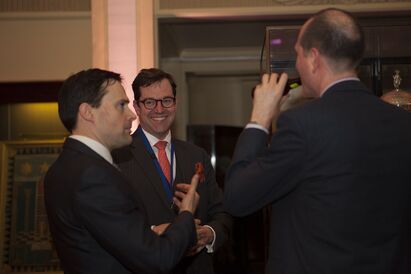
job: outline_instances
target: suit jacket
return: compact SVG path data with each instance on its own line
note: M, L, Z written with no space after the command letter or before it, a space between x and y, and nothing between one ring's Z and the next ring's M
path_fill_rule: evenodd
M113 152L113 158L124 174L129 180L134 191L140 195L144 204L147 209L148 218L150 225L156 225L171 222L176 218L176 211L171 207L162 184L160 176L154 164L153 160L156 156L149 153L142 140L140 135L137 130L133 135L133 141L131 145ZM183 183L190 183L191 179L195 172L195 163L200 162L204 164L204 172L206 180L198 185L197 191L200 196L200 201L197 209L194 217L200 219L202 224L210 225L216 233L215 249L221 246L225 241L231 228L231 217L225 213L222 206L223 195L215 179L215 175L208 156L204 150L192 144L182 141L176 139L172 139L176 158L176 174L174 184ZM204 249L197 255L184 258L178 266L174 269L173 273L213 273L213 265L212 256Z
M371 95L359 81L345 81L332 86L319 98L299 108L283 113L278 120L278 130L273 134L269 148L267 148L267 135L261 130L248 128L244 130L237 143L232 164L226 176L225 187L225 205L231 214L243 216L271 204L271 218L269 256L266 273L301 273L330 274L369 273L378 274L411 273L410 238L411 229L410 225L411 169L409 163L411 152L411 114L403 110L383 102L378 97Z
M131 191L125 177L112 165L84 144L69 137L65 142L62 152L56 161L50 168L45 177L45 201L52 235L65 273L90 273L97 274L108 273L113 274L150 272L154 273L167 271L179 261L188 247L196 243L196 234L192 214L188 212L180 214L164 235L160 238L151 231L144 206L139 197Z

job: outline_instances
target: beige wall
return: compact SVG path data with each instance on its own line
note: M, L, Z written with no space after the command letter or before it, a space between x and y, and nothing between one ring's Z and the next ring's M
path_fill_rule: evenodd
M229 48L217 50L186 51L183 55L186 57L182 59L163 59L160 65L162 69L168 72L174 76L177 86L177 90L178 106L176 116L176 121L173 126L173 133L177 138L186 139L186 126L189 124L214 124L236 126L242 126L248 121L251 107L249 97L249 93L259 74L259 49L237 49ZM214 56L221 56L225 51L227 59L218 61L212 60ZM237 60L229 57L242 56L242 60ZM219 103L210 103L217 99ZM227 105L220 103L226 101Z
M74 72L91 67L91 25L89 12L68 12L62 13L50 12L48 13L0 13L0 82L50 81L63 80ZM67 134L58 117L57 103L38 103L26 104L0 104L0 140L56 139L61 138Z
M190 74L187 78L189 94L188 95L188 113L190 125L202 125L206 124L235 126L244 127L250 118L252 101L251 98L251 88L257 83L258 79L257 75L253 76L241 75L198 75ZM252 86L246 84L250 83Z
M72 73L91 66L91 35L90 14L87 12L79 12L75 13L0 13L0 35L1 39L0 48L0 82L15 81L35 81L62 80Z

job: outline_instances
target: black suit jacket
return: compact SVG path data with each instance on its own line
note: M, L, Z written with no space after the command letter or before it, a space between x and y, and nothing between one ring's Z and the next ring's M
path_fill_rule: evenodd
M216 232L215 250L223 244L227 238L231 227L231 218L228 214L224 212L222 205L223 195L215 179L215 175L208 156L204 150L192 144L175 139L171 139L174 146L176 161L176 171L175 184L182 183L190 183L191 179L195 172L195 163L200 162L204 164L204 172L206 180L198 185L197 191L200 196L200 201L197 209L195 213L195 218L201 219L202 224L210 225ZM131 145L113 152L113 158L124 174L129 180L134 191L140 195L144 204L147 209L148 218L150 225L156 225L164 223L172 222L176 217L175 209L171 208L161 181L160 176L154 165L153 158L156 155L150 155L143 142L137 130L133 135L133 141ZM194 256L184 258L181 262L173 271L173 273L213 273L213 265L212 256L204 249L198 254Z
M272 204L269 256L266 273L299 273L330 274L369 273L378 274L411 273L410 238L411 229L410 224L411 170L410 165L411 145L411 114L381 101L378 97L371 95L359 81L346 81L334 85L320 98L299 108L283 113L278 120L278 129L272 137L270 147L267 149L267 135L259 129L245 129L241 135L236 146L232 164L226 176L225 189L225 204L231 214L242 216L249 214L268 204Z
M52 235L65 273L89 273L97 274L108 273L112 274L149 272L154 273L166 271L173 267L183 256L187 248L193 245L196 240L195 228L192 214L188 212L180 214L164 235L160 238L151 231L144 206L139 197L131 191L125 177L112 165L84 144L74 139L68 138L65 142L62 153L48 171L45 178L45 199Z

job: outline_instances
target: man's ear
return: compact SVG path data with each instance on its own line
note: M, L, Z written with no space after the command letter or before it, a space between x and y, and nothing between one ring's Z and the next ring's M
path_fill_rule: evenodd
M311 48L310 51L310 61L311 69L312 73L315 73L319 68L322 61L318 49L314 48Z
M87 103L81 103L79 107L79 115L83 120L87 121L94 122L94 115L92 109L92 107Z

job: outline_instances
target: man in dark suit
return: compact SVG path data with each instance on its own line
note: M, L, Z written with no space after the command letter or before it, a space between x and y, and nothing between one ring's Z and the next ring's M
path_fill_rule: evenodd
M213 261L211 255L227 239L231 226L231 218L224 211L222 205L223 195L215 180L215 175L208 156L204 150L190 143L172 138L170 128L175 118L176 106L176 85L171 75L159 69L143 69L136 77L132 85L135 97L134 107L138 115L140 124L136 132L132 135L133 140L130 146L114 151L112 156L131 183L131 187L141 196L148 212L148 219L154 231L162 235L164 229L177 217L172 198L175 186L187 188L191 177L195 172L195 165L200 162L204 168L204 181L199 183L197 190L201 198L195 215L197 228L198 243L177 266L172 273L213 273ZM165 141L165 148L158 148L158 141ZM167 166L164 171L162 164L164 161Z
M312 17L302 26L295 47L297 56L296 67L300 75L304 93L317 98L298 108L292 109L279 115L279 110L287 75L265 74L255 91L251 121L239 138L225 182L225 205L230 213L239 216L247 215L267 205L271 205L270 243L266 273L298 273L331 274L367 273L380 274L411 273L410 237L411 229L410 224L411 170L409 163L411 152L411 114L384 102L370 93L357 77L356 70L364 51L364 39L361 29L352 16L341 10L329 9L320 12ZM278 115L277 127L267 148L268 128Z
M179 206L179 214L160 237L152 232L146 218L145 206L138 194L133 194L126 179L113 164L110 151L116 148L127 145L131 142L130 130L132 122L136 117L127 106L129 101L121 84L120 74L97 69L90 69L70 76L63 84L59 92L58 103L59 114L62 121L71 134L65 141L62 153L48 171L45 178L45 200L52 235L65 273L115 274L128 273L154 273L167 271L177 263L190 247L196 244L196 234L193 213L197 206L199 197L195 190L199 177L194 175L190 188L177 192L174 201Z

